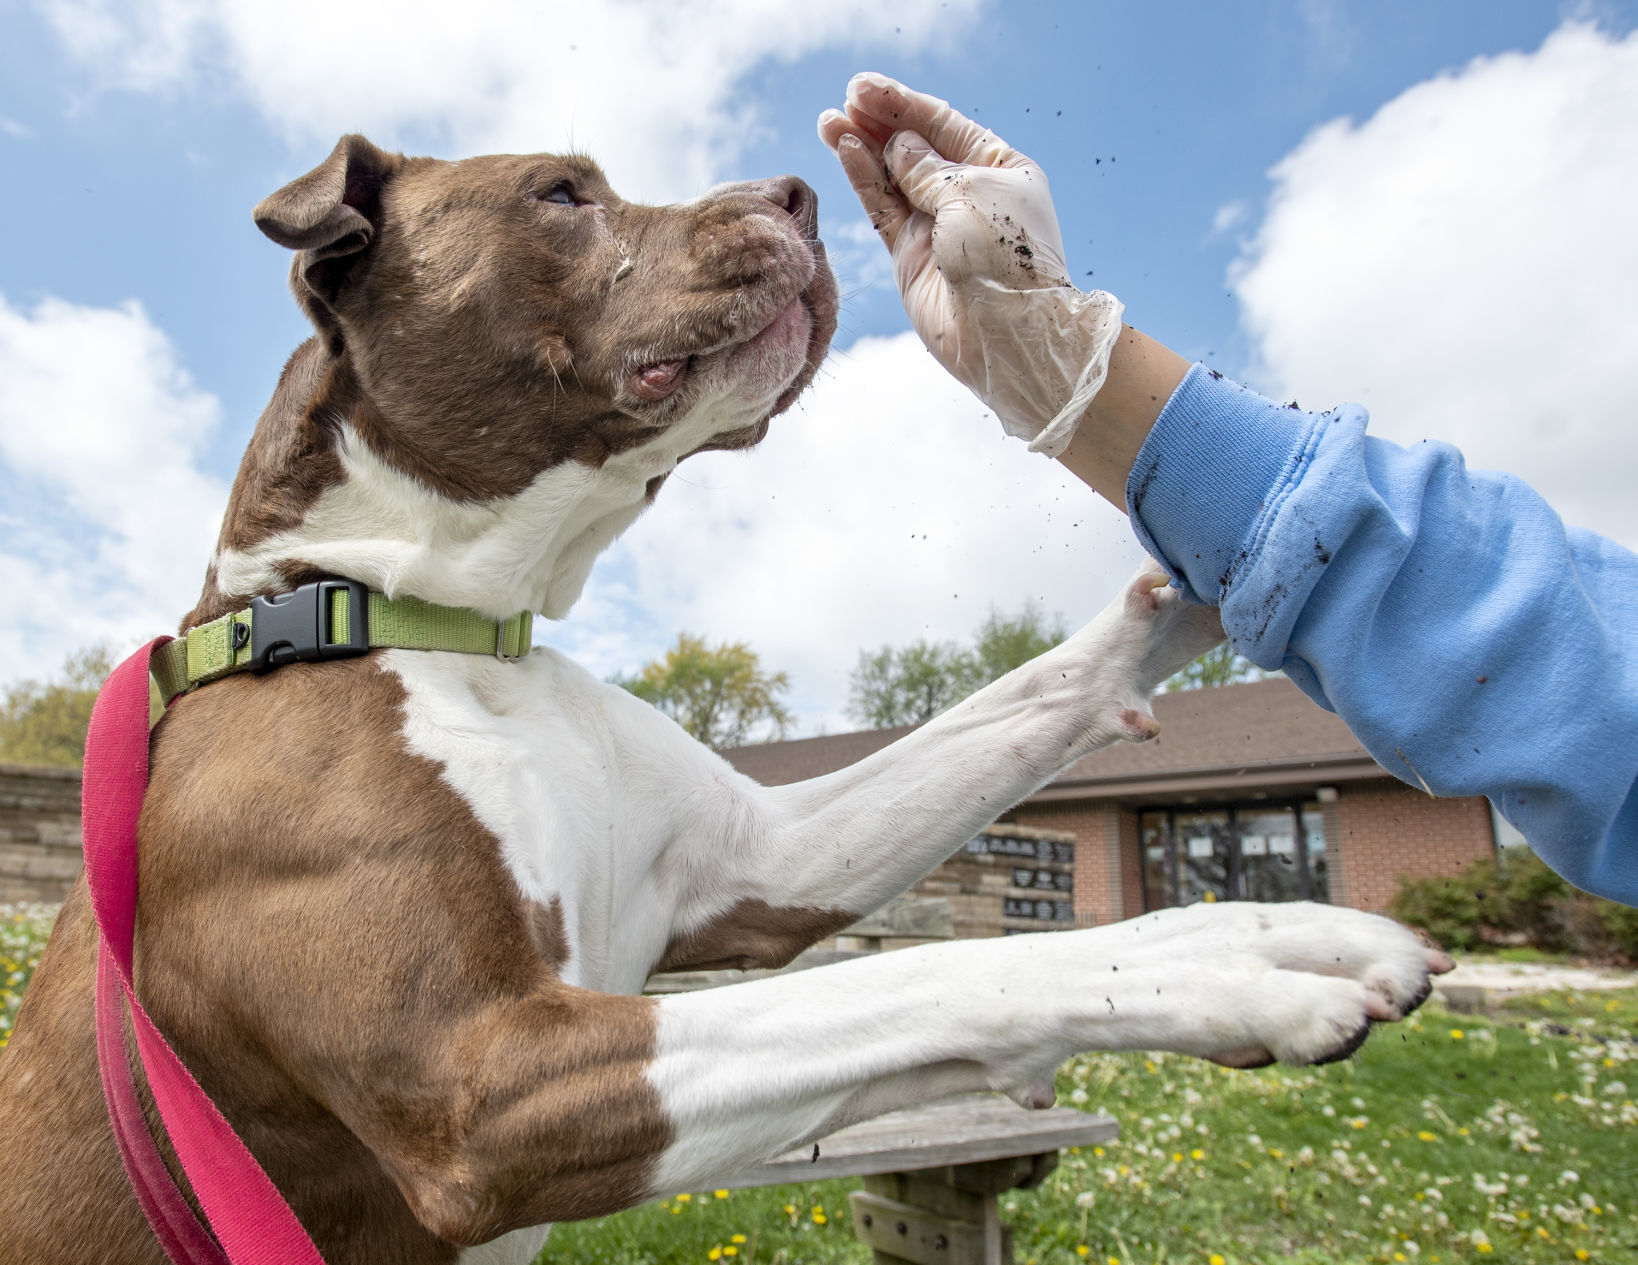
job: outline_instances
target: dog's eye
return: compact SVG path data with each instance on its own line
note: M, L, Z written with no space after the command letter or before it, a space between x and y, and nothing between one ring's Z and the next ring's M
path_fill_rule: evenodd
M534 195L538 200L561 205L572 206L580 205L580 200L576 197L572 185L566 181L561 181L552 185L543 192L538 192Z

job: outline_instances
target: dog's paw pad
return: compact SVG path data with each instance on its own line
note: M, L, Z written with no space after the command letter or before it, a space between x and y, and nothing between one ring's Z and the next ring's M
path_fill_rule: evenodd
M1120 713L1121 736L1127 741L1138 742L1150 741L1159 735L1161 727L1158 721L1147 710L1136 708L1127 708Z

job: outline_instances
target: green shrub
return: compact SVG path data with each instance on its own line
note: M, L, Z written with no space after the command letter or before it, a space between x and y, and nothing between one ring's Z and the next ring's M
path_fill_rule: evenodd
M1403 879L1391 906L1393 916L1407 925L1424 929L1445 948L1451 950L1470 950L1480 943L1480 903L1466 871L1456 876L1447 878Z
M1507 944L1547 952L1569 952L1607 961L1638 960L1638 910L1577 891L1527 848L1510 848L1497 857L1474 860L1455 876L1402 879L1390 911L1408 925L1424 928L1448 949L1469 950L1483 944Z

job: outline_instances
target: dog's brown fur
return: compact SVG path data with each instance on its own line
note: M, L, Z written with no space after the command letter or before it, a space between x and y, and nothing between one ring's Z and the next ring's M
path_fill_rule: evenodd
M499 856L498 843L428 761L403 750L400 684L367 658L230 678L179 699L153 737L151 780L139 831L138 991L156 1022L256 1155L333 1265L379 1261L439 1264L509 1228L606 1212L640 1199L669 1131L643 1070L654 1049L652 1003L570 988L556 972L569 953L560 907L525 902ZM291 358L243 462L222 527L222 548L243 548L294 525L345 472L337 454L337 424L345 419L380 458L450 500L506 497L563 461L592 466L659 433L689 404L689 384L657 402L633 394L633 372L648 361L706 357L725 340L747 337L799 295L813 320L808 367L768 414L785 408L810 378L835 326L835 290L816 240L812 194L792 179L730 188L686 207L654 208L622 202L588 159L547 155L446 162L398 157L349 136L323 165L259 206L258 224L297 254L291 282L319 332ZM104 1113L91 1024L96 934L82 880L65 905L0 1067L0 1262L39 1265L85 1260L158 1265L164 1259L126 1183ZM251 593L220 592L213 573L185 627L242 606ZM798 236L758 228L772 200L800 224ZM767 419L709 446L740 446L760 439ZM819 254L818 276L790 266L798 248ZM287 583L311 578L299 557L285 566Z

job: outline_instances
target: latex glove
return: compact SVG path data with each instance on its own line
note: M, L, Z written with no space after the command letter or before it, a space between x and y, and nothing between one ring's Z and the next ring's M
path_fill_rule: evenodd
M1110 355L1121 328L1122 304L1104 291L1080 292L1069 281L1062 240L1046 177L1032 161L937 98L918 93L881 74L856 75L848 87L845 111L828 110L819 117L820 136L834 152L891 255L894 275L913 327L940 363L995 411L1009 434L1030 439L1032 449L1056 457L1069 443L1082 414L1106 379Z

